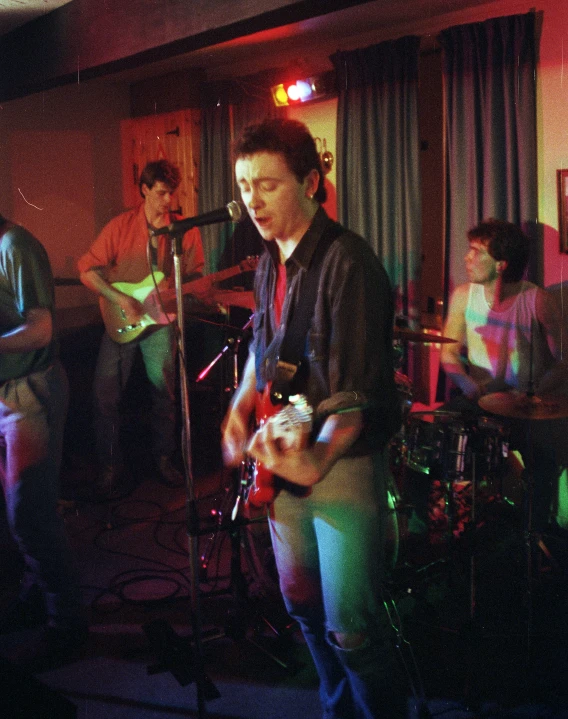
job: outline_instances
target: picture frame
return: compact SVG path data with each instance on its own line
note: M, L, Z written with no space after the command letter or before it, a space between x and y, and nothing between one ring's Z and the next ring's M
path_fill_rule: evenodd
M564 253L568 253L568 169L561 169L557 171L558 212L559 210L559 229L560 251Z

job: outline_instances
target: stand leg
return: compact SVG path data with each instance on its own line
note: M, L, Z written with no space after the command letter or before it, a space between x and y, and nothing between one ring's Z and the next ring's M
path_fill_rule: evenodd
M281 604L277 579L270 577L270 568L264 560L264 550L271 548L268 532L262 529L267 523L267 516L250 517L244 515L244 506L240 502L238 513L232 512L241 482L240 471L234 470L228 476L221 505L217 512L217 524L210 538L210 545L202 551L201 564L203 579L207 579L207 568L209 559L214 553L214 544L218 535L227 532L231 541L229 588L221 590L222 595L229 593L233 602L227 613L227 622L222 635L236 641L245 640L267 656L279 666L288 671L295 671L297 664L290 651L290 640L295 624L287 615L282 604L281 615L276 619L269 618L260 607L262 599L267 596L273 606ZM250 589L255 585L259 597L252 597ZM270 636L264 636L264 630L270 631ZM211 530L204 530L202 534L211 534ZM261 546L264 539L266 546Z

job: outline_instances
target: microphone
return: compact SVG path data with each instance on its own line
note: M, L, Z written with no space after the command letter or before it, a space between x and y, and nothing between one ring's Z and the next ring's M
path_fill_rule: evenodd
M239 201L233 200L224 207L193 217L185 218L174 222L162 228L152 230L150 235L155 236L166 234L182 234L195 227L230 221L239 222L246 212L245 208Z

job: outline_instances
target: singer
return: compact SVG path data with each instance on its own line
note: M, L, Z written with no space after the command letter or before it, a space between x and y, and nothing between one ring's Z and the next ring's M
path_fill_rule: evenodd
M392 290L385 270L365 240L329 219L322 205L326 198L321 162L314 140L304 125L293 120L273 119L247 128L236 148L236 180L249 213L266 246L255 276L256 306L253 341L241 382L224 423L223 446L226 463L238 467L245 451L275 476L275 497L269 508L270 530L282 592L289 614L299 622L319 675L323 714L326 718L357 717L400 719L406 715L406 689L399 680L387 619L380 595L383 532L388 511L386 488L389 438L400 425L400 410L394 382L392 337L393 315ZM308 441L290 447L281 445L272 421L267 421L249 442L249 428L258 393L266 391L283 403L289 394L304 394L315 411L316 425Z
M141 352L151 391L153 448L157 480L168 486L179 486L184 479L172 460L175 447L175 342L173 328L168 324L149 327L129 343L117 344L106 331L102 339L94 380L95 427L99 470L95 491L103 499L122 495L129 483L119 441L121 421L120 401L137 352ZM134 284L149 280L152 285L151 271L162 272L167 281L173 282L173 261L169 237L157 237L158 231L173 225L170 208L174 194L180 183L180 170L165 159L148 163L140 175L139 188L143 200L138 207L122 214L110 221L78 264L81 281L101 298L101 303L110 302L129 325L134 326L142 320L144 310L139 300L113 286L118 282ZM182 272L184 281L194 279L203 273L204 257L199 230L193 229L184 233L183 242Z

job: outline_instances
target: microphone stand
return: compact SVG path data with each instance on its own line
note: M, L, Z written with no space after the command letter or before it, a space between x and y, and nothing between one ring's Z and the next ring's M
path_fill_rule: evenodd
M182 446L187 494L187 519L188 549L190 572L190 593L193 639L197 669L195 677L197 692L198 715L200 719L207 716L205 701L208 691L208 679L204 672L204 666L199 583L198 510L195 496L192 463L190 411L189 395L186 368L185 332L181 266L183 233L177 233L172 238L172 247L177 315L177 340L179 351L179 370L182 418Z

